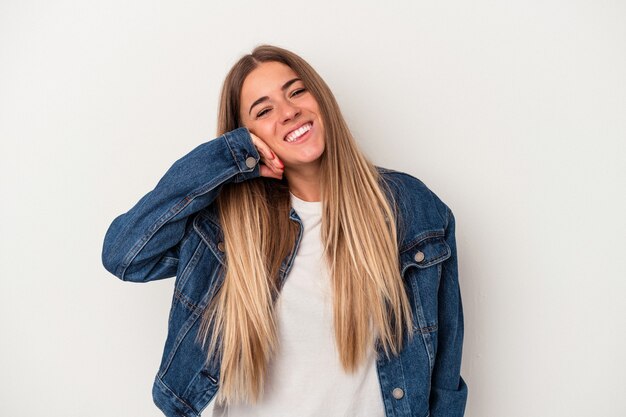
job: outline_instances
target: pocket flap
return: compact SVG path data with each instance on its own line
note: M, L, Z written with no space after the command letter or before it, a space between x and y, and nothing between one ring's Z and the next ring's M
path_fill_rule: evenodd
M446 242L443 236L432 236L424 239L413 245L409 248L403 251L401 255L403 273L405 269L410 266L415 266L418 268L426 268L444 261L451 256L451 250L449 246Z

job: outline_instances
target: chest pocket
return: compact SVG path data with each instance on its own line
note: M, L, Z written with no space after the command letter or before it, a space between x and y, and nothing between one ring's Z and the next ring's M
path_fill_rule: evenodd
M440 232L431 232L421 239L418 238L415 243L411 245L401 253L402 272L403 276L411 266L420 269L425 269L440 263L451 257L451 250L449 246L446 242L442 231Z
M224 266L225 264L225 259L223 237L222 231L217 223L217 219L215 214L212 215L208 213L201 213L194 222L193 227L210 250L215 256L217 261Z
M422 347L419 351L424 352L427 356L431 371L432 371L436 354L438 322L438 290L444 261L451 257L451 250L445 239L443 231L431 231L415 239L414 243L401 252L402 275L411 293L411 301L414 318L414 330L423 341Z
M432 233L417 242L402 253L402 275L408 287L411 291L414 304L414 310L419 326L418 331L423 332L433 331L437 329L438 306L438 291L444 263L451 255L451 250L445 239L442 231L436 234Z

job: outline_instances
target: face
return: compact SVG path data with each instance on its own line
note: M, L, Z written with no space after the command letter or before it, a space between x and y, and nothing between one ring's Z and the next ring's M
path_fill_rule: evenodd
M318 103L295 72L287 65L277 62L267 62L261 64L246 77L242 86L241 97L240 118L244 126L264 141L284 163L286 172L309 166L319 166L319 160L325 149L324 129Z

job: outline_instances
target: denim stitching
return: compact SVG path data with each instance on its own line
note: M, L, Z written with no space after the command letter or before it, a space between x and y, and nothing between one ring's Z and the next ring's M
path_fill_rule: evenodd
M185 285L189 277L193 271L198 262L201 257L201 252L203 248L201 243L203 241L199 241L197 246L191 258L179 276L177 281L176 287L181 288Z
M429 364L431 367L434 362L434 356L432 341L429 347L429 341L426 339L430 336L430 332L423 332L419 330L423 329L427 329L435 325L428 326L424 326L427 322L423 309L419 287L417 284L417 280L412 280L411 283L415 305L415 312L418 324L420 324L420 328L418 329L418 333L422 335L422 340L429 359Z
M422 233L416 237L411 241L404 246L400 251L402 253L412 249L419 244L428 239L435 237L441 237L445 236L444 230L433 230Z
M226 135L223 135L224 139L230 153L240 172L243 172L241 168L234 152L230 144L230 142L228 138L228 134L224 134Z
M177 395L157 374L157 377L161 384L165 387L166 387L169 392L166 392L166 394L170 394L174 396L175 399L188 408L193 411L194 409L186 402Z
M433 332L438 330L438 325L436 324L433 325L420 328L416 326L414 326L414 331L415 331L420 334L432 333Z
M175 289L174 292L174 297L178 300L193 312L199 308L195 304L188 299L184 294L177 289Z

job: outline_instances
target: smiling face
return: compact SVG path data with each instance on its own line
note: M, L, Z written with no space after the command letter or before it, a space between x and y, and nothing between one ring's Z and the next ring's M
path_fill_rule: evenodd
M318 103L299 77L289 66L278 62L263 62L245 78L241 92L240 119L245 127L264 141L284 163L286 171L301 169L305 167L319 167L321 157L325 148L324 128Z

